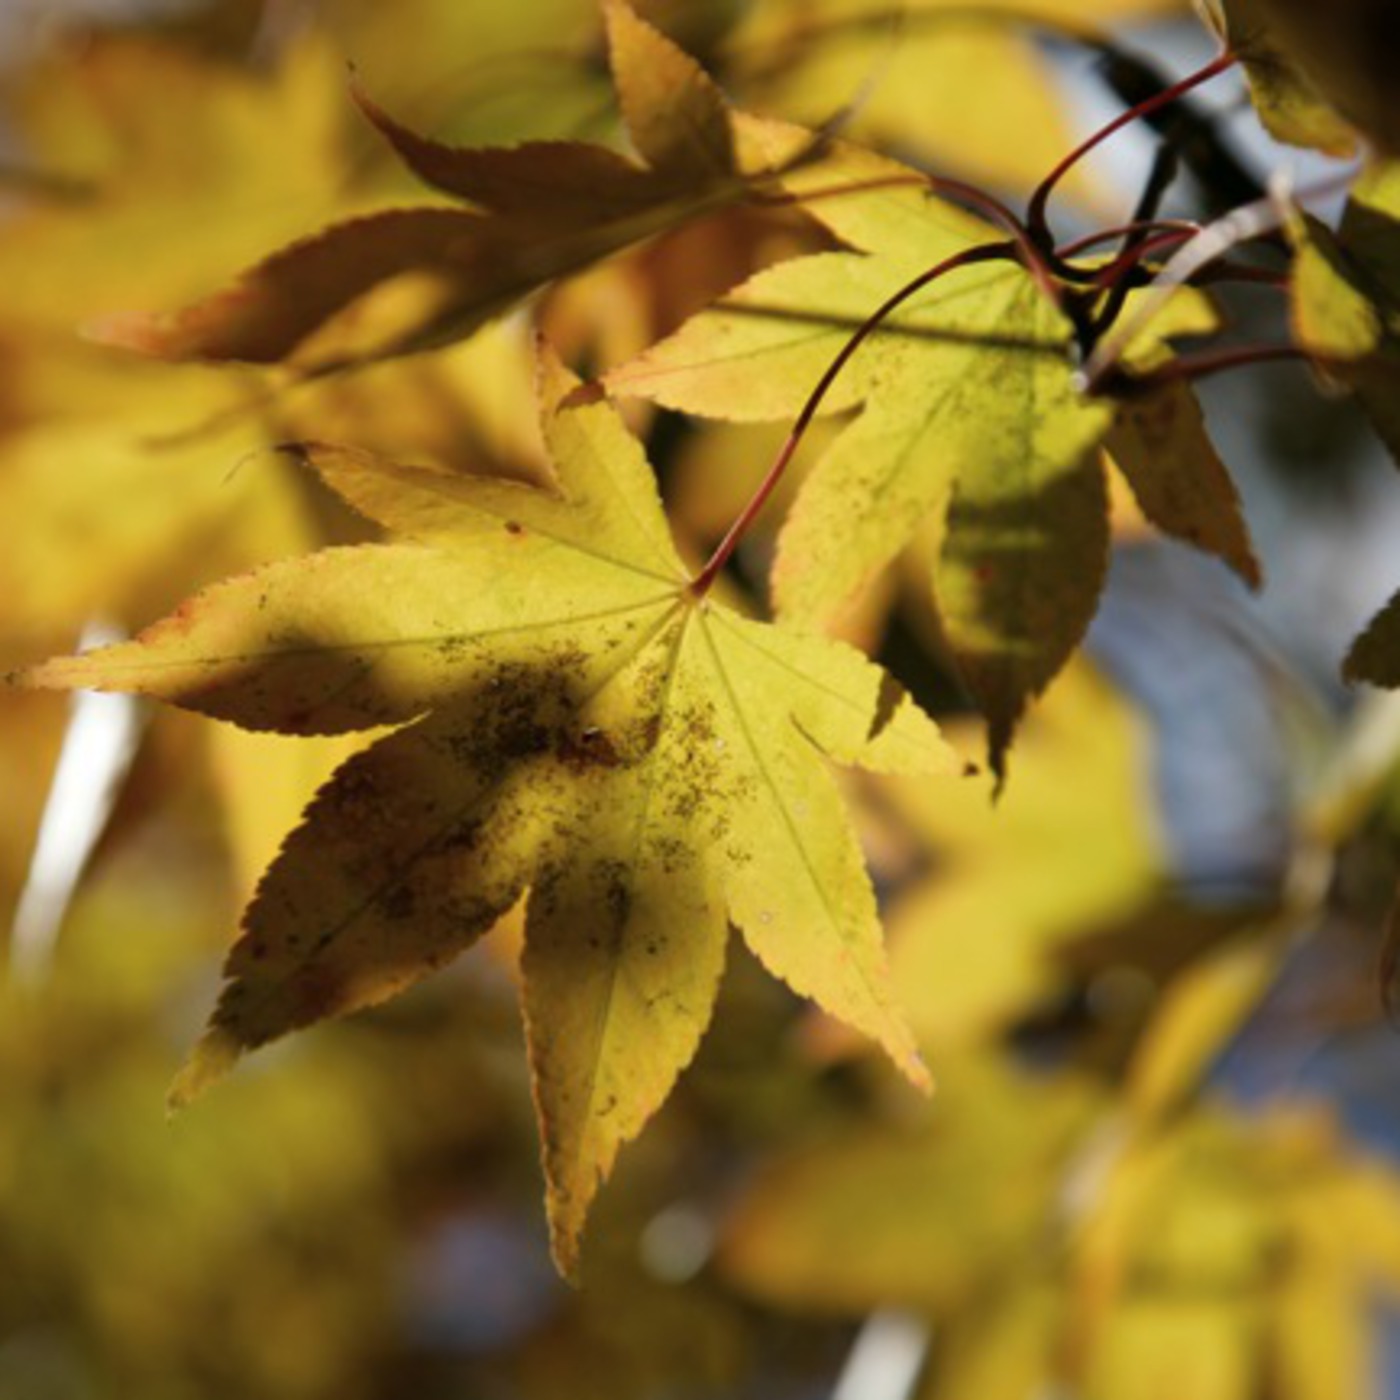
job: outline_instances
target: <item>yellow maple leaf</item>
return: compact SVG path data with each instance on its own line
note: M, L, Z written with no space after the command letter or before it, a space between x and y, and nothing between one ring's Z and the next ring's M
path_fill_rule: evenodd
M213 586L129 643L40 665L22 679L37 686L89 686L147 694L255 729L329 734L418 719L347 762L320 794L262 881L228 965L229 985L175 1095L184 1100L224 1071L240 1052L324 1017L384 1000L464 950L528 892L524 996L557 1259L572 1271L586 1208L622 1142L636 1135L694 1052L716 994L730 920L770 971L882 1045L915 1083L926 1076L888 986L873 892L826 757L886 772L941 772L951 759L936 729L889 677L849 646L748 620L696 592L672 545L647 461L608 403L567 403L578 385L555 361L545 362L546 441L560 474L553 490L394 465L349 449L307 448L320 475L357 508L408 541L322 551Z

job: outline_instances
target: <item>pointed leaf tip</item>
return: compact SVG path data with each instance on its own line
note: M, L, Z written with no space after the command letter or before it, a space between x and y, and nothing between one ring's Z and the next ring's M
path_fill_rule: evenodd
M81 323L76 330L81 339L95 345L156 357L162 354L164 343L165 318L158 314L140 311L119 311L96 317Z
M608 397L605 385L596 379L580 383L560 400L559 407L566 409L591 406L605 401Z
M173 1081L167 1094L167 1116L173 1118L185 1110L209 1088L228 1075L244 1050L235 1036L221 1028L213 1027L203 1036Z
M678 178L704 181L735 173L734 130L729 109L722 93L704 69L669 37L620 0L607 0L604 11L610 61L623 118L634 147L653 171Z

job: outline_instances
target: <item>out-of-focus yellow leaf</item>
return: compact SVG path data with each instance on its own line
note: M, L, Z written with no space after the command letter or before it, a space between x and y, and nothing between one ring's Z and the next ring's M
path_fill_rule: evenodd
M1059 1341L1064 1307L1056 1282L1035 1276L1035 1262L1024 1270L1030 1277L1007 1281L960 1312L955 1319L940 1318L935 1322L934 1355L917 1393L918 1400L1028 1400L1044 1388Z
M0 1228L7 1245L0 1308L11 1343L38 1343L87 1372L97 1392L139 1394L152 1400L182 1400L189 1395L254 1393L282 1400L313 1400L349 1382L357 1360L373 1353L384 1315L379 1281L388 1267L388 1188L373 1103L334 1056L304 1063L251 1093L230 1095L223 1112L170 1129L161 1108L161 1089L173 1058L170 986L197 972L227 913L226 893L189 845L129 842L75 903L50 982L42 989L0 990L0 1091L7 1107L0 1124ZM27 1394L40 1369L25 1371L25 1344L0 1356L0 1381L11 1394Z
M1094 1348L1081 1387L1086 1400L1175 1400L1188 1394L1195 1400L1248 1400L1257 1393L1261 1349L1259 1343L1262 1309L1252 1301L1167 1297L1130 1299L1113 1312Z
M114 38L92 44L77 59L62 53L32 78L19 117L34 162L85 184L90 192L67 201L38 201L0 225L0 277L6 288L2 319L65 334L108 313L187 298L269 246L321 221L345 196L344 132L353 119L341 64L328 48L310 38L291 49L272 77L257 77L172 46Z
M1369 1322L1370 1297L1349 1269L1327 1260L1313 1259L1283 1282L1274 1310L1272 1336L1278 1352L1275 1364L1278 1392L1286 1400L1338 1400L1350 1396L1364 1397L1371 1393L1378 1360Z
M940 171L972 175L989 187L1028 190L1074 145L1075 137L1057 81L1033 42L1036 20L1077 32L1172 11L1172 0L1087 3L1044 0L1018 5L989 0L966 5L949 0L913 0L899 7L880 0L786 0L757 6L729 42L733 80L763 106L804 121L823 121L845 103L855 103L851 134L894 151L911 151ZM1079 194L1094 191L1090 182L1079 179Z
M1097 924L1108 922L1140 903L1162 876L1162 859L1150 809L1146 742L1137 720L1108 683L1082 662L1067 669L1025 726L1012 779L994 807L985 781L970 780L938 790L900 784L889 798L935 856L927 880L897 898L888 916L892 967L919 1038L931 1047L987 1037L1059 991L1065 982L1056 951Z
M0 467L0 589L7 601L6 631L30 649L73 636L95 615L131 626L221 569L238 569L305 548L311 540L292 463L266 451L266 434L242 407L247 399L239 386L196 369L156 373L135 366L111 373L99 395L91 381L75 375L76 390L93 396L73 419L45 419L8 437ZM199 431L207 418L241 410L225 432ZM56 359L49 368L60 382L69 374L70 362Z
M1208 955L1182 975L1167 992L1137 1050L1129 1078L1126 1101L1130 1111L1146 1126L1166 1118L1181 1105L1182 1098L1197 1091L1211 1064L1240 1029L1276 977L1287 950L1286 942L1275 930L1259 929Z
M293 361L307 377L451 344L491 321L543 286L691 219L746 200L787 167L820 162L812 135L736 112L701 66L619 0L604 5L610 63L623 120L640 162L595 144L550 142L487 148L455 146L420 135L357 91L360 108L410 170L432 188L470 207L427 206L382 209L333 224L262 259L222 291L174 311L137 310L104 321L100 335L108 343L173 360ZM405 276L428 292L422 311L410 324L393 327L373 345L327 346L328 330L364 297Z
M448 138L470 145L575 137L610 119L612 103L599 58L600 12L595 0L518 0L508 5L465 4L458 0L399 0L387 7L379 0L330 0L319 6L320 20L342 53L364 74L367 84L395 107ZM689 36L669 30L683 45Z
M549 473L538 434L533 351L528 326L514 319L483 328L467 341L431 355L372 366L359 375L324 380L302 388L274 405L278 438L349 444L364 450L413 459L457 472L539 482Z
M1371 1395L1372 1373L1366 1362L1374 1329L1368 1293L1376 1283L1392 1281L1400 1214L1400 1193L1393 1173L1356 1155L1324 1112L1281 1109L1244 1118L1215 1107L1197 1109L1127 1142L1108 1170L1098 1204L1085 1215L1077 1263L1078 1295L1075 1354L1089 1394L1113 1400L1121 1395L1155 1397L1178 1393L1161 1388L1166 1375L1185 1376L1194 1393L1230 1400L1250 1400L1269 1376L1288 1400L1345 1400Z
M940 1314L1009 1286L1053 1256L1054 1208L1068 1156L1092 1119L1097 1097L1086 1085L1069 1078L1020 1074L992 1060L943 1061L938 1092L919 1124L901 1131L871 1130L779 1160L748 1191L728 1224L721 1260L725 1272L758 1298L788 1307L850 1313L899 1304Z

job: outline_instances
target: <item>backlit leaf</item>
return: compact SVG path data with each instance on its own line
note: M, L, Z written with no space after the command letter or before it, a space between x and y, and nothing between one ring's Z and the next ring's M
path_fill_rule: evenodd
M1324 92L1311 65L1312 53L1295 43L1295 36L1282 21L1292 6L1279 0L1195 0L1196 8L1246 66L1252 100L1266 129L1278 140L1343 156L1355 147L1355 133L1329 101L1336 93ZM1329 10L1324 24L1330 24L1333 13Z
M662 1102L709 1020L730 920L773 974L883 1045L911 1080L926 1076L888 988L874 897L826 758L889 772L938 772L950 759L932 723L875 667L848 646L750 621L694 595L672 546L646 461L607 403L564 405L577 383L551 362L545 368L546 438L559 475L553 490L400 466L347 449L306 448L320 475L356 508L405 537L398 543L326 550L215 585L128 644L44 664L24 677L32 685L112 688L150 695L255 729L330 734L416 720L349 760L322 790L262 881L228 965L229 981L207 1034L175 1091L180 1101L223 1072L240 1052L322 1018L381 1001L447 962L526 897L525 1003L557 1258L571 1271L586 1208L617 1152Z
M1047 1241L1058 1171L1092 1121L1096 1098L1088 1085L1070 1078L1032 1080L993 1060L953 1061L921 1122L896 1128L866 1129L775 1161L749 1189L730 1220L720 1261L726 1272L759 1299L789 1307L855 1313L894 1305L944 1315L1003 1278L1026 1268Z
M417 135L365 98L363 110L415 174L475 208L429 207L385 209L339 223L284 248L247 271L227 290L175 312L109 317L100 330L107 342L165 358L278 362L295 356L300 369L313 373L438 346L464 337L545 284L702 213L741 201L772 171L813 151L813 137L735 113L696 62L617 0L607 6L609 54L620 105L642 165L598 146L541 141L503 149L460 149ZM384 283L413 274L427 292L422 310L410 324L389 328L375 343L337 347L329 323Z
M1300 344L1319 358L1327 374L1351 388L1393 458L1400 462L1400 401L1394 391L1400 369L1400 162L1377 162L1357 180L1336 234L1311 218L1296 218L1289 229L1297 249L1291 282L1294 331ZM1392 687L1400 685L1400 602L1392 601L1353 643L1342 668L1347 679Z
M1393 457L1400 461L1400 413L1393 384L1400 369L1400 162L1378 162L1355 182L1340 224L1335 234L1316 220L1304 217L1293 220L1289 230L1296 247L1291 287L1294 333L1301 346L1319 357L1327 373L1351 388Z
M1354 144L1338 114L1386 152L1400 153L1400 117L1394 99L1393 80L1396 63L1400 61L1400 17L1390 0L1339 0L1322 7L1305 0L1203 0L1230 44L1247 63L1253 97L1266 126L1281 139L1341 154Z
M1087 931L1123 918L1145 901L1162 880L1166 862L1143 789L1148 737L1138 718L1103 677L1076 661L1028 720L1019 742L1015 777L994 809L987 780L972 780L938 793L929 785L895 784L888 795L906 828L925 847L931 870L896 896L887 919L893 970L919 1041L934 1055L943 1046L985 1042L1068 990L1067 953Z
M1119 415L1105 442L1113 461L1126 478L1145 517L1162 532L1219 557L1253 588L1260 586L1262 578L1236 488L1207 435L1200 407L1189 387L1177 380L1127 397L1119 406Z
M1111 405L1082 399L1070 385L1068 324L1024 269L1010 262L965 267L915 297L878 326L857 351L822 407L829 413L860 406L861 412L806 478L780 539L772 586L781 612L802 625L826 624L859 587L898 553L928 514L946 512L947 526L932 584L959 667L991 724L991 749L997 766L1025 702L1044 688L1084 633L1101 587L1108 537L1105 488L1097 449L1113 418ZM919 189L914 174L892 162L850 154L841 163L843 179L901 184L813 202L809 211L859 251L802 258L761 273L669 339L607 376L609 385L685 411L734 419L791 417L847 340L890 295L941 260L987 239L987 229Z
M1057 75L1036 41L1044 33L1096 33L1118 21L1147 18L1174 8L1170 0L1044 0L1015 5L1003 0L908 0L898 7L876 0L773 0L753 7L727 41L725 75L745 98L800 120L822 121L841 103L853 103L848 133L885 150L913 153L918 160L944 173L971 173L988 188L1029 189L1074 143L1074 132ZM1092 186L1079 181L1081 194Z

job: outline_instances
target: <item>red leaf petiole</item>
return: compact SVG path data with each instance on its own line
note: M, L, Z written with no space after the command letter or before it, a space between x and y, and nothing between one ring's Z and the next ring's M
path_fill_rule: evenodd
M1235 65L1237 57L1227 49L1207 65L1116 117L1067 154L1051 171L1032 194L1028 207L1026 224L1031 236L1041 246L1048 249L1054 245L1047 216L1048 203L1056 187L1074 166L1106 140L1123 128L1162 109Z
M1013 242L981 244L959 251L916 277L892 294L862 323L829 364L805 402L783 446L756 491L696 577L690 583L688 591L696 600L705 597L746 533L771 496L796 453L829 390L861 345L899 306L931 284L958 269L990 261L1017 259L1018 246Z

